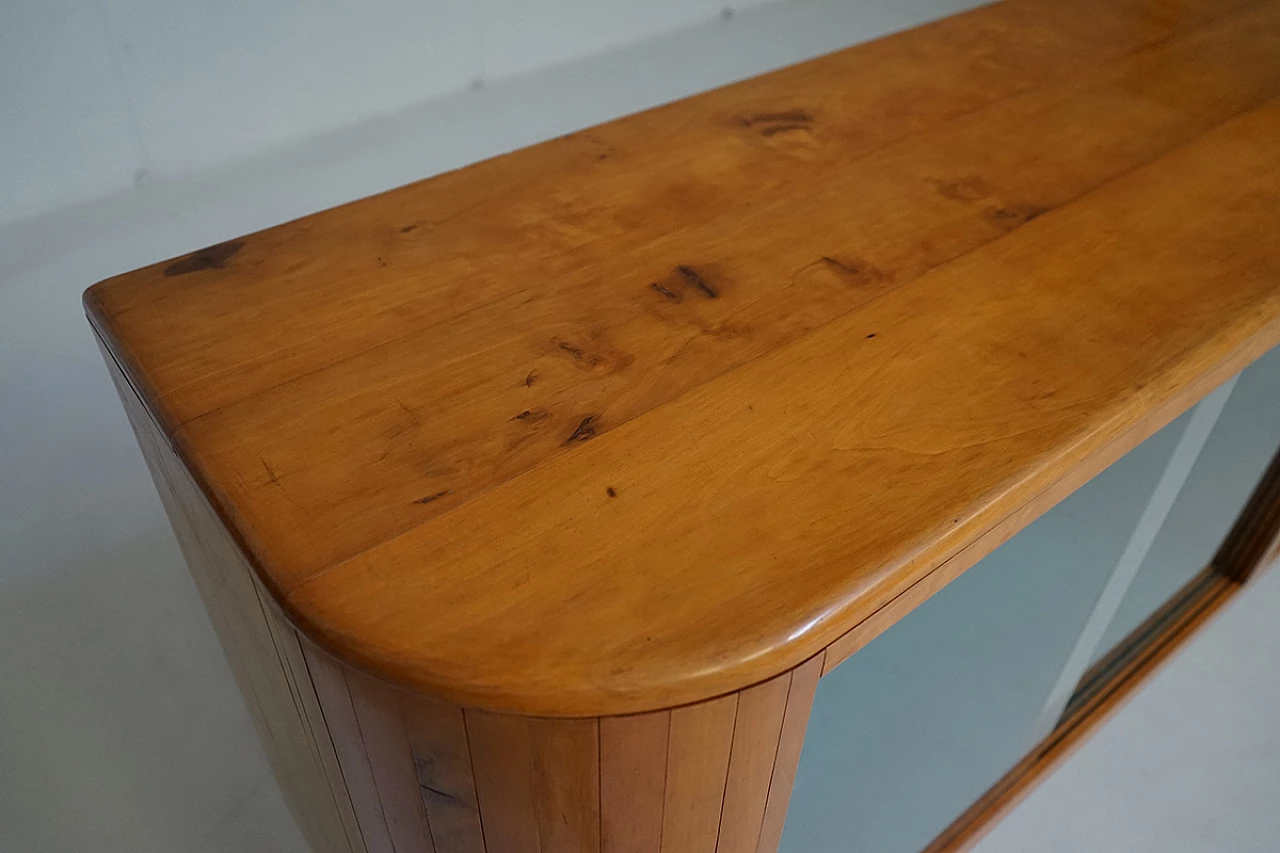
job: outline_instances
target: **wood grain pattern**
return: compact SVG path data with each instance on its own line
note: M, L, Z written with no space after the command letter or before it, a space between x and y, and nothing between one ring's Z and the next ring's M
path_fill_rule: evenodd
M1151 412L1134 426L1079 462L1074 468L946 561L935 570L900 593L825 648L824 674L831 671L945 586L1073 492L1174 419L1187 408L1186 399L1199 399L1235 374L1228 368L1220 368L1205 375L1196 383Z
M418 787L426 808L430 830L438 853L486 853L463 710L453 705L403 694L401 698L405 723L417 773Z
M1173 15L1167 3L1094 0L1067 9L1041 1L998 4L611 123L328 212L151 267L136 285L100 294L104 307L140 336L157 323L144 312L151 300L181 301L184 310L167 318L170 343L138 340L134 367L166 401L165 411L184 421L393 339L528 288L531 275L564 274L650 242L655 228L640 227L657 208L671 233L726 214L733 187L748 174L769 190L811 170L807 164L855 157L994 103L1142 53L1242 5L1228 0L1183 2ZM201 320L215 310L228 312L226 328L212 329ZM836 145L815 145L814 114ZM435 275L423 282L415 267L428 260ZM600 231L610 239L596 244L589 238Z
M793 786L799 764L803 742L819 679L823 671L823 656L821 654L792 671L783 723L771 773L765 811L756 853L776 853L780 842Z
M293 813L318 853L776 853L819 677L1280 340L1280 3L1275 0L1081 0L1009 0L117 277L90 289L84 301L177 534ZM1275 461L1198 591L1100 689L1087 694L1022 775L1030 779L1104 711L1280 546L1280 458ZM1016 780L987 796L970 816L996 814L1019 789ZM947 844L971 838L976 819L956 827Z
M737 717L734 725L729 767L721 811L716 853L756 853L764 818L766 804L792 678L787 675L742 691L738 695Z
M569 436L596 436L977 246L1194 136L1224 117L1273 93L1275 11L1266 8L1215 22L1073 83L1042 88L868 153L845 170L748 148L748 153L786 171L787 194L764 209L736 208L672 231L654 246L645 279L625 287L600 287L600 281L635 277L637 258L628 253L558 279L555 290L479 306L446 325L432 324L326 367L185 422L177 437L194 461L227 488L247 535L269 542L272 579L284 591L317 571L444 512L491 485L572 448ZM820 252L772 227L778 221L804 221ZM152 271L165 284L165 305L174 306L175 279ZM682 268L717 293L712 300L687 281ZM741 247L720 235L764 232ZM188 297L207 310L209 281ZM400 287L421 298L421 278L415 275ZM846 151L845 140L824 138L823 150ZM174 343L171 321L158 330L162 342ZM378 325L362 315L355 319L365 335ZM1017 131L1035 125L1035 147ZM1219 70L1205 80L1195 70L1207 64ZM226 358L261 357L242 348ZM1067 174L1043 163L1073 163ZM1242 32L1257 35L1241 50ZM733 255L699 263L700 255ZM234 374L248 384L253 372ZM612 317L606 327L591 318Z
M436 853L419 789L413 756L396 692L391 688L351 669L345 669L345 676L356 720L388 831L395 853Z
M694 391L375 548L312 579L286 598L295 620L346 658L404 683L480 704L550 714L645 710L722 693L788 668L817 651L1031 502L1108 444L1177 414L1273 345L1280 336L1280 260L1269 248L1280 181L1272 138L1280 127L1280 109L1273 102L1011 234ZM508 618L507 590L519 597L519 619ZM557 619L571 600L579 618ZM495 531L478 542L474 530Z
M527 718L467 709L465 715L486 849L508 851L512 853L541 853L532 748Z
M768 820L781 826L821 661L814 660L799 669L735 694L668 711L618 717L562 719L497 714L425 700L373 681L340 664L358 725L356 760L366 762L376 785L380 820L386 824L396 850L430 839L437 853L480 853L485 850L601 853L776 853L761 829Z
M443 328L435 326L184 425L180 434L195 462L244 493L230 496L256 535L269 540L283 587L452 508L490 486L572 449L584 437L596 437L962 253L1183 141L1219 117L1278 90L1246 74L1214 77L1206 107L1186 113L1150 103L1173 98L1176 90L1134 92L1132 69L1079 94L1080 105L1056 90L1040 93L1040 104L1001 104L994 112L878 153L849 174L824 172L807 178L815 186L789 185L795 209L775 210L748 223L719 223L681 231L668 268L656 267L640 287L600 288L597 279L518 302L481 307ZM743 252L720 236L724 229L764 229L774 221L811 217L815 198L840 199L841 220L825 223L821 256L780 232ZM1175 66L1216 61L1215 53L1231 42L1183 43ZM1032 121L1058 148L1042 142L1031 163L1010 129ZM1167 85L1197 86L1157 66L1144 75ZM1073 161L1071 179L1034 163ZM1252 15L1231 27L1266 25ZM242 435L271 437L244 447ZM731 259L696 262L711 251ZM1132 110L1117 109L1116 99L1133 100ZM681 270L716 295L710 299ZM1074 129L1091 128L1083 144ZM483 358L470 351L482 339ZM592 317L612 318L602 329Z
M578 719L530 718L466 709L405 692L348 667L302 639L281 615L118 371L113 373L190 562L243 688L282 789L313 849L327 853L484 853L488 850L581 853L773 853L760 826L782 822L821 660L741 692L684 708L633 716Z
M662 711L635 716L603 718L600 722L601 766L602 853L652 853L661 849L663 810L668 757L670 712Z
M355 712L346 678L346 667L315 648L305 645L303 649L314 686L322 708L326 726L332 738L348 793L368 853L395 853L394 847L361 731Z
M289 617L332 655L383 680L460 705L539 716L598 717L674 707L733 692L791 669L877 614L881 622L1050 504L1108 444L1157 427L1280 339L1280 262L1269 240L1277 222L1280 65L1280 3L1163 3L1089 1L1089 15L1039 0L1012 0L591 130L108 281L85 296L90 316Z
M265 589L255 580L255 590L272 634L292 696L299 710L306 738L322 771L322 779L329 789L331 796L328 802L321 800L319 808L329 807L342 823L344 832L342 837L328 837L321 843L312 845L316 851L327 851L334 845L341 850L368 851L353 805L349 800L350 792L313 681L301 638L280 612ZM312 776L313 770L307 770L308 776L302 780L302 786L314 786L319 781ZM323 833L331 832L326 819ZM242 563L241 570L246 572L249 568Z
M675 709L671 713L662 834L662 853L700 853L715 849L728 770L739 697L735 694L699 704Z
M599 853L601 847L599 721L594 719L574 720L543 719L531 723L533 766L537 799L536 807L542 851L564 850L579 853Z
M376 853L376 848L364 844L330 734L324 726L318 702L293 632L285 625L256 580L252 569L160 432L109 352L103 347L104 358L190 571L218 636L276 778L280 781L285 799L311 849L321 853Z

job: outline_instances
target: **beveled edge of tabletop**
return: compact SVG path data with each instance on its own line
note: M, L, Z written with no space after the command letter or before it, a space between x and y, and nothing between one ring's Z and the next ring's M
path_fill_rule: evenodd
M1280 311L1275 318L1221 353L1217 362L1187 383L1158 395L1148 388L1131 398L1100 429L1077 444L1061 448L1061 456L1032 472L1030 479L1008 493L1015 499L988 507L996 511L994 524L958 527L907 562L882 574L874 585L848 603L837 618L808 625L764 655L699 674L659 690L601 692L562 700L549 695L527 697L429 677L397 664L377 648L356 643L288 595L281 595L269 571L264 570L255 548L245 543L232 513L185 459L181 459L283 613L309 640L348 665L411 692L486 710L531 716L564 717L620 716L683 706L729 694L768 680L819 655L826 657L821 671L828 672L1120 457L1198 402L1208 393L1280 343ZM126 355L116 350L114 338L103 334L90 299L91 288L85 294L86 311L95 334L179 458L149 396L140 390Z
M1020 472L1022 476L972 518L896 564L869 568L875 576L855 593L844 595L841 605L817 620L795 625L784 641L775 642L763 653L735 661L707 661L660 688L582 691L558 701L549 693L504 693L457 680L435 677L428 671L394 659L396 652L352 640L328 617L295 595L281 593L257 543L247 542L230 506L183 454L180 444L174 448L279 604L307 636L348 663L396 684L463 704L521 713L567 716L632 713L696 702L761 682L839 643L893 603L913 599L915 604L1004 541L1143 438L1165 424L1280 340L1280 316L1272 316L1249 329L1241 325L1196 352L1197 360L1169 387L1140 388L1094 419L1092 431L1055 449L1055 454ZM85 293L85 307L100 338L171 445L174 429L122 341L113 334L93 295L99 285Z

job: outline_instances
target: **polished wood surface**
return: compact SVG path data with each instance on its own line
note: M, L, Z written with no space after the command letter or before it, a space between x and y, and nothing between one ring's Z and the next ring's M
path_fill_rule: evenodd
M399 853L668 853L776 853L777 835L764 830L785 815L799 753L794 732L803 732L816 689L820 658L748 690L689 706L637 715L571 719L519 716L447 705L374 682L308 644L306 652L324 709L344 717L353 706L359 724L340 752L343 773L374 778L376 797L352 798L369 849Z
M613 853L639 853L660 849L661 841L670 722L669 714L653 713L634 717L602 719L600 730L602 774L601 780L602 846Z
M700 704L638 715L572 719L517 716L461 707L403 691L338 662L299 635L275 609L246 560L108 355L117 387L286 800L311 848L319 853L709 853L773 853L785 814L804 733L822 665L821 656L762 684Z
M787 672L879 615L897 613L1011 535L1125 447L1159 427L1280 340L1280 148L1280 4L1011 0L525 150L104 282L85 296L92 322L280 605L314 642L358 671L457 705L543 716L600 717L703 702Z
M322 710L299 637L274 606L243 555L161 433L109 353L103 355L184 556L249 711L271 767L302 834L315 853L382 853L392 848L362 834L352 801L361 795L359 778L353 777L338 754L354 742L331 707ZM376 801L376 793L370 791L365 799Z

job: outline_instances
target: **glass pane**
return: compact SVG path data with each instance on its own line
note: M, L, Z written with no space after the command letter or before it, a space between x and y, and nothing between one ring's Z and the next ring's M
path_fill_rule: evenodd
M1026 753L1052 688L1190 417L1186 414L1113 465L820 681L782 842L782 853L917 853Z
M1173 507L1115 614L1093 658L1101 658L1208 564L1280 444L1280 349L1275 349L1243 371Z

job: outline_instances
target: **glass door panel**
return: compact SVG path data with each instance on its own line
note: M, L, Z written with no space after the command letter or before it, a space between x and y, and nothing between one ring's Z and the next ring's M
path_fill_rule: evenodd
M940 592L820 681L782 841L782 853L917 853L1023 756L1030 746L1052 690L1188 422L1190 412L1143 443Z
M1270 352L1241 373L1192 470L1093 655L1094 662L1103 657L1209 563L1280 444L1280 348Z

